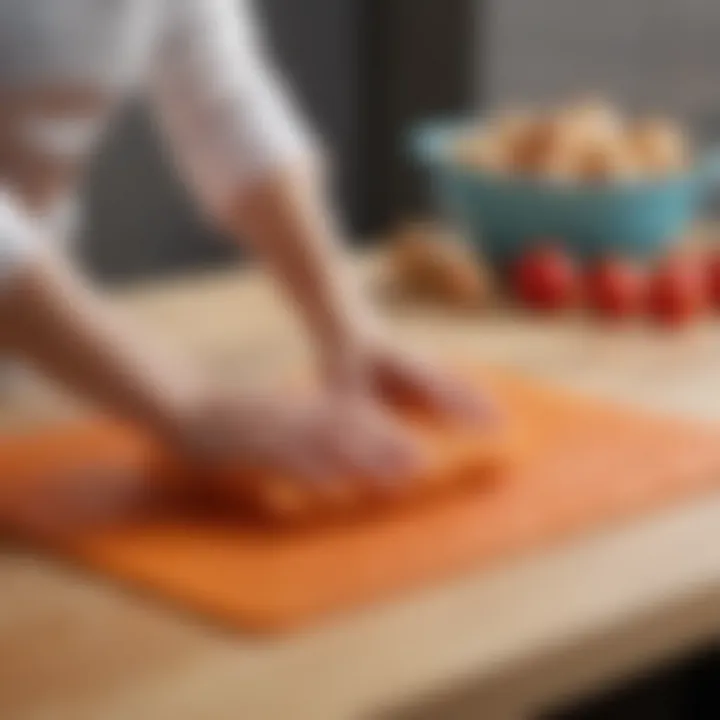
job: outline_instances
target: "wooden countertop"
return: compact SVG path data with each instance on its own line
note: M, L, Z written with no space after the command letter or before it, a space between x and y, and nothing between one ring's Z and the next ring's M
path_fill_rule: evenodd
M126 593L94 577L6 545L0 553L0 716L7 720L206 720L287 720L333 720L362 717L515 719L567 697L585 692L720 635L720 497L712 497L628 525L368 609L290 639L263 641L238 638L149 600ZM678 336L642 328L603 330L582 320L542 321L513 316L459 317L410 309L393 313L398 336L408 342L518 368L553 381L667 412L720 420L720 325L709 324ZM119 300L146 328L231 377L247 380L272 375L303 351L296 330L258 274L233 272L137 289ZM23 382L3 400L2 423L13 427L68 412L68 401L33 382Z

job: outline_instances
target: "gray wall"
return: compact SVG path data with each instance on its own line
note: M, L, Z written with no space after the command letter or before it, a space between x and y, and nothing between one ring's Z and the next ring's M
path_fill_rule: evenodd
M720 112L720 45L716 39L720 24L720 1L710 0L490 0L488 14L490 27L487 33L489 44L488 99L493 102L511 100L556 98L571 92L595 89L609 92L620 101L633 106L671 111L701 125L715 127Z
M98 157L87 184L84 232L80 240L80 252L85 263L95 275L108 280L121 280L181 269L230 257L228 249L199 219L183 188L166 165L151 123L141 107L133 106L119 117Z

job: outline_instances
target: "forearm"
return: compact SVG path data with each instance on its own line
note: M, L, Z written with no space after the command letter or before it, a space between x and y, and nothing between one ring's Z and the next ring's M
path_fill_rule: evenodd
M272 172L249 188L243 188L224 215L223 223L233 237L250 245L258 256L265 260L295 304L322 350L336 348L338 344L352 342L355 335L362 330L367 320L367 310L360 294L357 281L338 242L340 233L325 202L317 172L308 164L297 163Z
M358 325L361 305L336 242L339 233L325 203L315 157L319 154L316 139L305 123L283 81L266 54L249 2L218 0L211 2L186 2L174 16L174 41L159 56L152 92L162 129L169 140L175 162L205 212L239 241L247 242L272 270L299 309L314 336L322 346L334 345Z
M172 433L177 422L192 402L196 388L190 376L171 366L126 332L119 319L86 284L58 259L47 254L37 253L32 260L16 270L14 275L0 293L0 342L3 352L19 356L73 391L110 412L150 427L161 433Z

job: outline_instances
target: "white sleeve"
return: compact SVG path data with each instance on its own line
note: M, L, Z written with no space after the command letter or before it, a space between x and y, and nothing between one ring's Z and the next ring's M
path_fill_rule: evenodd
M11 193L0 186L0 293L19 269L23 267L31 260L38 245L38 230L34 223Z
M227 200L274 168L306 158L313 154L315 142L299 117L281 78L268 60L252 14L245 0L174 0L169 6L170 20L160 47L153 87L162 126L169 138L180 168L209 210L224 208Z

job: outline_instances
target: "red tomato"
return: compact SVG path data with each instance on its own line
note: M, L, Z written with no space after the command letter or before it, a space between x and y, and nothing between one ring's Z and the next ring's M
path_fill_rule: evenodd
M554 246L544 246L528 252L513 268L512 283L517 296L530 307L543 310L555 310L569 307L578 301L580 287L579 274L575 265L570 257Z
M686 324L706 308L708 301L708 294L706 280L700 263L690 258L674 258L659 267L651 279L649 289L649 306L651 314L665 325L678 326Z
M635 266L627 262L617 259L609 259L602 261L593 268L587 278L586 293L590 304L593 309L602 315L613 318L622 318L639 312L645 304L647 285L645 274Z
M709 295L710 300L714 306L720 308L720 252L715 252L709 256L707 260L706 275L707 290Z

